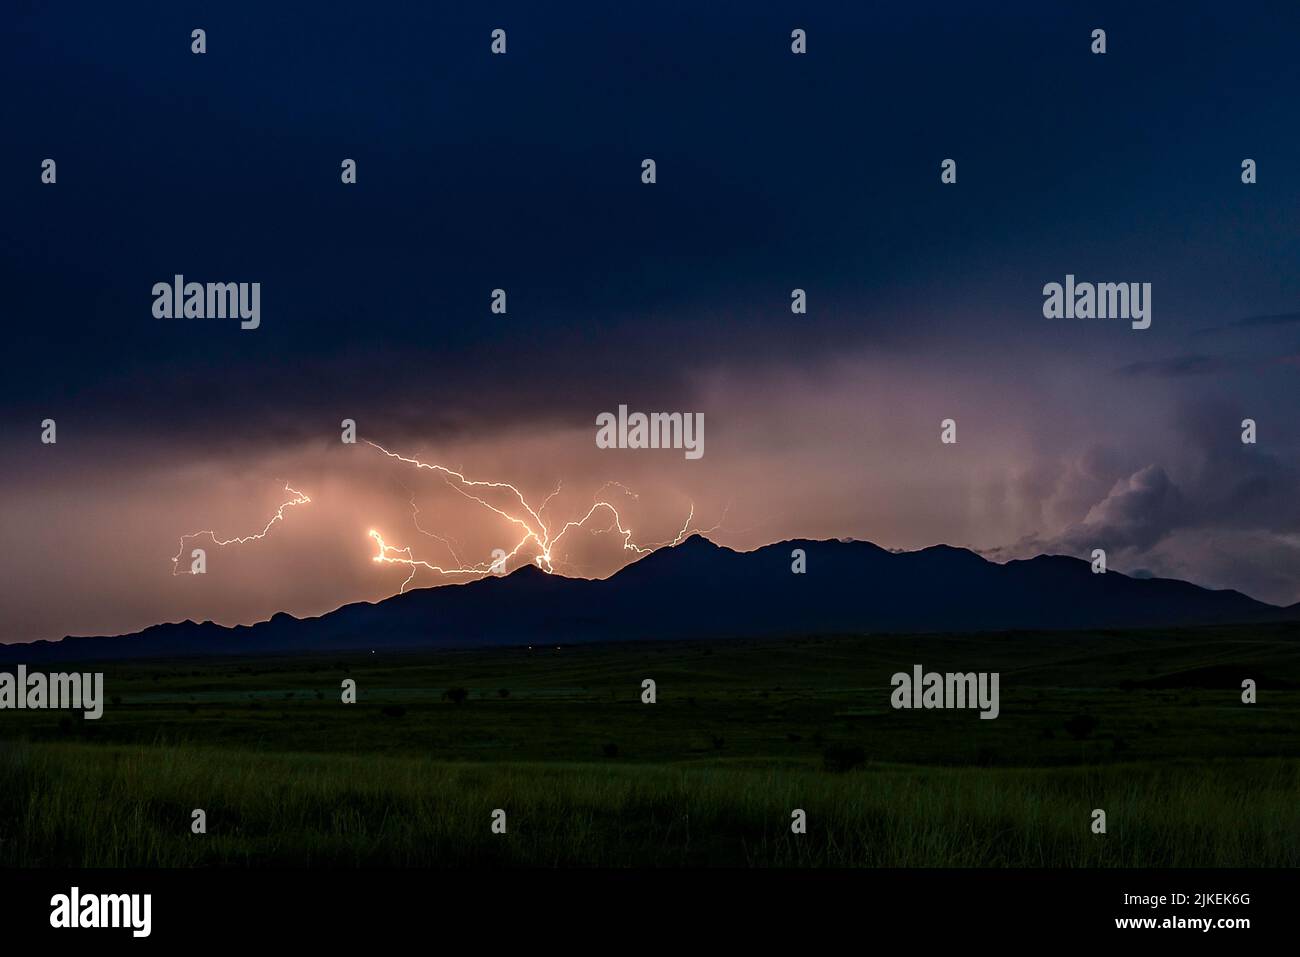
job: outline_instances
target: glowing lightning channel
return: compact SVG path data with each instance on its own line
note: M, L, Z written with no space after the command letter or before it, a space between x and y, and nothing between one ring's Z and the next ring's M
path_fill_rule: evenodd
M455 549L459 543L453 538L443 536L426 528L421 524L420 517L421 511L416 501L414 492L407 488L412 514L413 523L418 531L425 535L438 541L446 547L457 564L462 564L462 560Z
M486 575L492 571L492 563L459 567L444 567L414 558L412 550L409 546L401 547L387 544L377 530L371 529L367 535L376 542L378 553L371 558L373 562L405 565L411 568L410 576L402 583L399 593L403 593L414 577L418 568L424 568L445 576L462 575Z
M181 537L178 553L172 559L173 565L172 574L194 574L190 571L180 571L179 564L184 553L187 541L204 536L209 536L214 544L219 547L235 544L242 544L264 538L276 522L283 521L285 509L293 506L311 503L310 497L285 484L285 491L292 494L294 498L280 505L275 514L266 524L261 532L229 539L219 539L213 530L205 530L187 534Z
M365 442L386 456L417 468L437 473L457 492L497 514L522 530L521 538L504 557L479 564L464 564L452 550L455 567L444 567L414 558L412 547L389 545L374 528L368 533L379 549L372 559L378 563L405 565L410 568L410 574L400 587L403 593L421 568L446 576L470 575L485 576L505 567L531 540L539 552L532 560L548 574L555 571L554 549L571 529L584 527L593 516L607 511L611 517L611 525L597 531L617 534L623 538L623 550L643 555L662 547L679 544L690 532L695 510L693 502L681 528L671 541L642 545L632 540L632 529L624 527L617 508L601 495L610 487L616 487L635 500L637 495L618 482L607 482L596 494L596 500L581 518L566 522L554 535L541 515L561 488L559 484L535 510L518 488L507 482L471 480L462 473L438 464L431 464L389 450L369 440ZM490 503L471 490L503 490L518 502L520 508L507 510ZM418 523L418 508L412 500L418 530L450 545L443 538L425 530ZM706 534L721 526L721 522L711 528L696 530Z

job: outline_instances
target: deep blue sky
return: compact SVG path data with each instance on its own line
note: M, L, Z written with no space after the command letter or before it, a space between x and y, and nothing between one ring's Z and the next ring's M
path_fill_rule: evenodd
M1122 511L1109 494L1154 466L1171 486L1166 524L1128 540L1133 565L1300 600L1300 520L1283 505L1300 449L1300 125L1300 8L1293 4L959 3L375 4L57 4L16 2L4 14L0 231L6 361L0 391L0 450L15 511L74 473L128 483L135 471L215 454L226 472L328 433L348 414L390 438L432 443L528 428L578 429L617 403L712 412L719 439L766 428L753 398L788 376L801 404L839 421L896 419L940 394L990 436L979 482L1003 462L1011 518L956 516L910 535L858 512L792 518L780 530L851 534L913 545L937 538L982 546L1060 547L1075 526ZM1043 320L1040 287L1069 273L1100 281L1150 281L1155 288L1153 329ZM152 318L150 287L179 271L194 280L262 282L262 328ZM854 400L854 381L817 393L828 368L859 361L897 380L894 390ZM1213 470L1244 414L1266 422L1257 456L1239 472ZM61 422L58 475L31 445L43 417ZM773 422L766 448L775 459L819 427ZM28 573L38 592L65 565L66 537ZM840 488L844 470L810 451L807 470ZM1045 421L1008 423L994 400L1044 412ZM711 481L739 483L765 446L736 450L736 473ZM795 321L787 307L791 287L809 290L811 313ZM488 292L508 289L510 316L488 315ZM1234 578L1263 535L1271 557ZM343 157L359 161L359 185L338 183ZM938 184L942 158L958 159L958 185ZM489 55L489 32L508 29L509 54ZM809 55L790 54L791 28L808 30ZM1091 28L1107 29L1109 53L1089 53ZM58 160L58 185L38 182L43 158ZM1259 184L1240 184L1242 158L1259 162ZM639 183L642 158L657 159L659 183ZM207 29L208 54L190 54L192 28ZM1072 470L1086 472L1086 490L1060 492ZM40 512L69 523L63 495ZM914 461L877 443L871 455ZM852 440L827 428L827 447Z

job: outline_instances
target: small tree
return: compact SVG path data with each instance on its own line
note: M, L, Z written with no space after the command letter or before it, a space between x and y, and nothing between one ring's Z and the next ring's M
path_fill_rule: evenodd
M456 705L460 705L468 698L469 694L468 690L462 687L452 687L447 689L444 696L450 700Z

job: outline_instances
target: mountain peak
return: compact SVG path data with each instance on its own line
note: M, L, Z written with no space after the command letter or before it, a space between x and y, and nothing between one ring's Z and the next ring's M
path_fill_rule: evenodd
M535 562L529 561L519 566L504 577L509 580L517 579L524 581L550 577L554 573L548 573Z
M967 549L940 545L912 552L892 552L868 542L791 540L740 553L694 533L672 547L659 548L602 580L551 575L530 561L504 576L491 576L465 584L418 589L374 603L353 603L316 618L297 619L283 613L256 625L227 628L210 623L153 626L136 635L0 647L0 661L294 652L384 647L392 649L623 640L753 638L814 634L953 633L1171 627L1297 620L1299 610L1272 607L1231 591L1211 591L1183 581L1090 574L1083 560L1056 555L996 564ZM794 550L805 552L801 561L791 562Z

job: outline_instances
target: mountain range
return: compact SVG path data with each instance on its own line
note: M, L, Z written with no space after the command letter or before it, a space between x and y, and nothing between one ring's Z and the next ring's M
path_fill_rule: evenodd
M417 589L376 602L351 603L318 617L296 618L284 613L248 627L189 621L152 626L132 635L75 638L0 646L0 661L78 660L195 655L286 653L320 650L411 649L662 639L751 638L790 635L1105 629L1183 626L1300 620L1300 603L1286 607L1265 604L1233 590L1210 590L1180 580L1130 577L1112 571L1096 575L1087 561L1056 555L996 564L967 549L939 545L912 552L893 552L861 540L791 540L740 553L695 535L677 545L659 549L604 579L567 578L527 564L511 573L462 584ZM806 571L791 571L796 548L806 555Z

